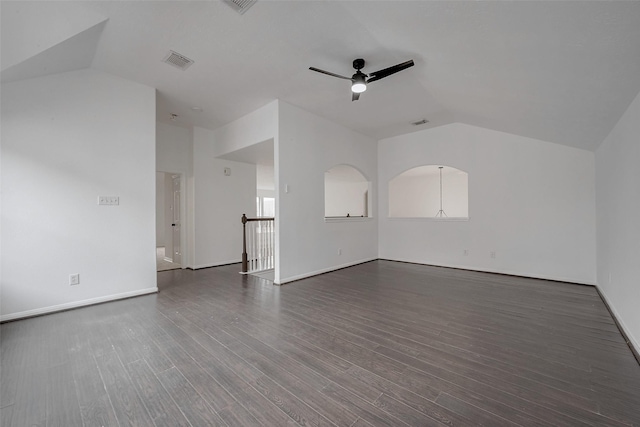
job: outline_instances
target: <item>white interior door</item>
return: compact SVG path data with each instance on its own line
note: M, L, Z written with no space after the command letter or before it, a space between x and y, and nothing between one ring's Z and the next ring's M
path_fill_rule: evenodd
M180 175L172 175L172 179L173 197L171 209L172 211L172 261L175 263L182 264L181 237L181 219L180 215L181 199L181 182Z

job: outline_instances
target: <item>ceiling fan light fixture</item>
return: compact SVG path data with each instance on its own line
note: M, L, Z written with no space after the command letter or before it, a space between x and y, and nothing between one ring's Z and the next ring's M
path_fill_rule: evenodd
M354 83L352 86L352 92L357 93L361 93L365 91L366 91L366 84L362 83Z
M371 83L389 76L413 66L414 66L414 61L410 60L372 73L366 74L360 71L365 65L364 59L359 58L353 61L353 66L356 70L356 72L351 78L313 67L309 67L310 70L316 72L342 79L351 81L352 101L357 101L362 92L366 91L367 83Z
M362 73L358 73L353 76L351 89L353 93L361 93L365 91L366 91L366 82L365 77Z

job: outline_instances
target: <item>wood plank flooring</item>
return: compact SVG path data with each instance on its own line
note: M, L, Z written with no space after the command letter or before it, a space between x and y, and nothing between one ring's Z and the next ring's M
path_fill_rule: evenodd
M640 368L593 287L385 261L375 261L278 287L260 278L238 274L238 264L195 271L177 270L158 273L160 293L3 324L0 328L1 351L0 425L7 427L140 426L346 426L640 426Z

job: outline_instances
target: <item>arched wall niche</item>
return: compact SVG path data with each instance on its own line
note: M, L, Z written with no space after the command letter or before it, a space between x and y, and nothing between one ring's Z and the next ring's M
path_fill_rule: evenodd
M367 177L358 169L352 165L344 164L340 164L334 166L326 171L324 175L325 191L325 218L357 218L370 217L372 204L371 197L371 183Z
M389 209L388 214L390 218L433 218L437 219L456 218L469 218L468 195L468 173L455 167L444 165L422 165L402 172L389 181Z

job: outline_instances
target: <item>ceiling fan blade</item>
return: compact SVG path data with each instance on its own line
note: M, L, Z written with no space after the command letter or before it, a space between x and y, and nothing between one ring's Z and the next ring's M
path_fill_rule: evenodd
M378 80L408 68L414 66L414 60L410 60L403 63L398 64L385 69L370 73L369 76L371 76L367 79L367 83Z
M352 92L352 102L355 101L359 100L360 93L358 93Z
M353 80L349 77L342 76L331 72L329 72L313 67L308 68L313 71L314 71L325 74L331 76L339 78L349 80Z

